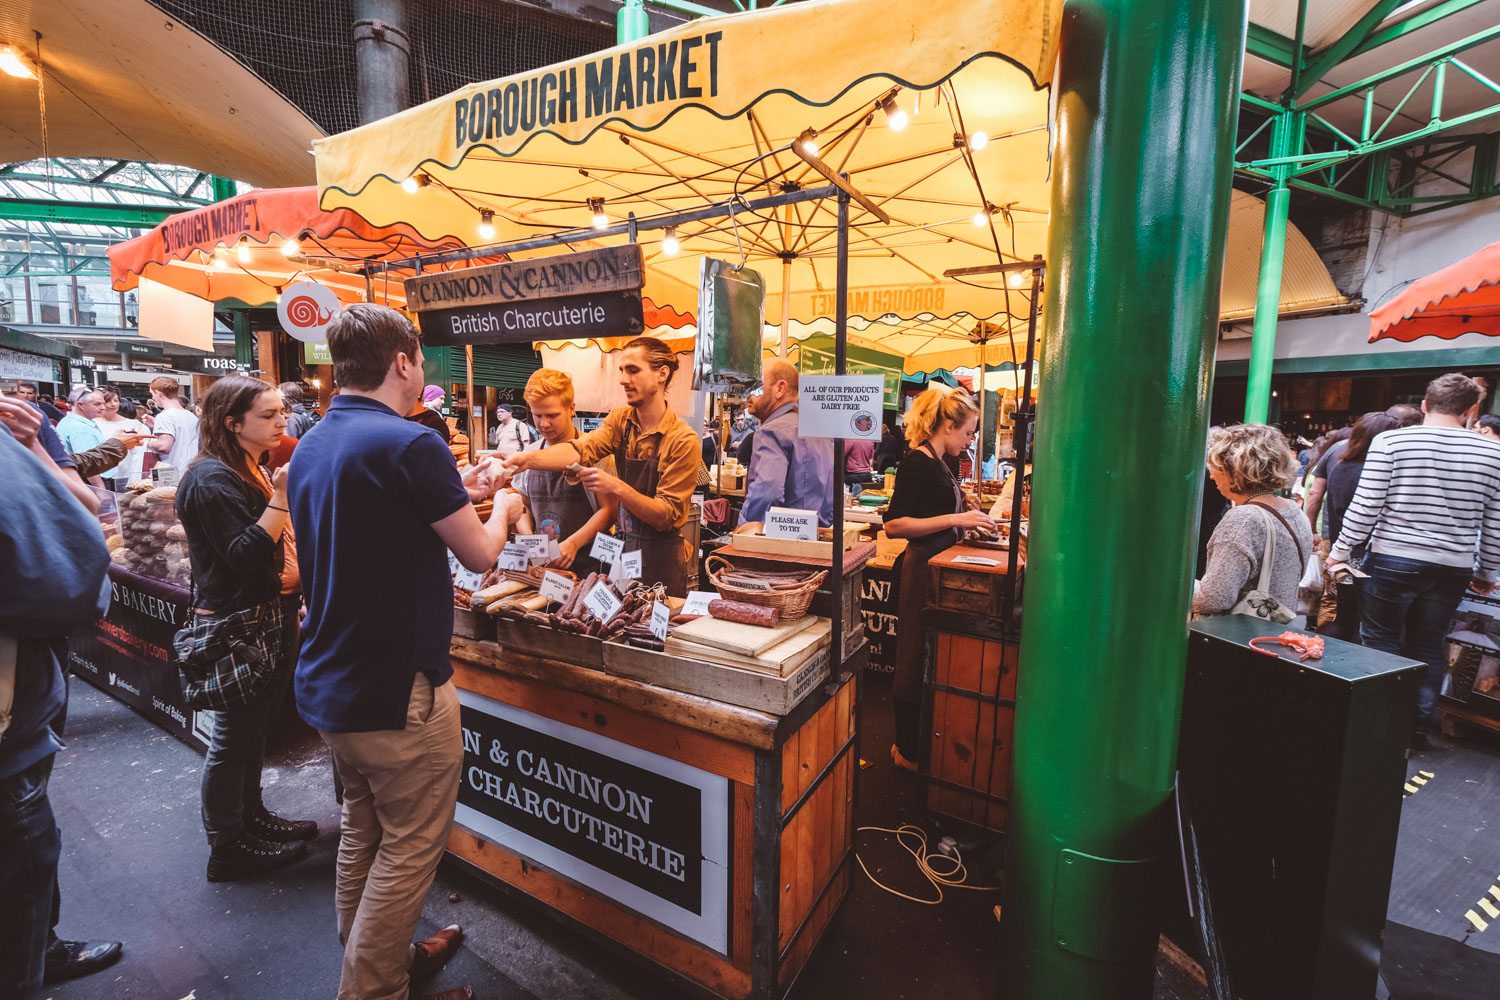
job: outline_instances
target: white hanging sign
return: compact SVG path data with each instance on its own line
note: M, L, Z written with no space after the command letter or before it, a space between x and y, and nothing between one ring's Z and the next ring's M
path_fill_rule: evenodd
M342 307L336 295L326 287L312 281L299 281L286 286L279 295L277 305L278 318L284 331L294 339L307 343L322 343L326 341L326 330Z
M806 437L880 441L881 436L884 383L883 376L851 375L839 376L805 375L800 379L798 404L799 436Z

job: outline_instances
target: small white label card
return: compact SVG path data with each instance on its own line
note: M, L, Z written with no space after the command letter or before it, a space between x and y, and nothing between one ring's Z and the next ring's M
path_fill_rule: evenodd
M544 534L523 534L514 537L513 542L526 551L533 562L543 562L548 561L550 536Z
M638 579L642 577L643 565L642 553L639 549L631 552L626 552L621 555L619 562L624 579Z
M527 550L512 542L508 542L503 548L499 558L499 567L503 570L525 571L529 568L530 560Z
M718 599L720 595L715 592L692 591L687 594L685 602L679 613L685 615L703 616L708 614L708 604L713 600Z
M650 622L651 631L656 638L664 641L667 636L671 611L665 603L658 601L653 603L653 607Z
M571 596L574 585L573 581L561 574L551 571L545 571L539 590L540 594L551 602L560 603L566 602Z
M764 534L768 537L774 537L816 541L818 530L817 512L777 507L771 507L764 518Z
M961 564L994 567L1001 565L1000 561L996 559L986 557L970 556L957 556L952 560L954 564Z
M455 588L471 591L478 590L485 573L468 570L462 566L457 557L450 551L449 556L450 570L453 577L453 584Z
M624 545L623 540L601 533L595 536L590 552L590 555L602 564L607 566L615 563L623 551Z
M546 562L554 562L560 558L561 554L560 546L558 540L549 536L548 541Z
M605 582L600 582L584 597L584 605L601 621L608 621L622 607L622 602L615 595L611 587Z

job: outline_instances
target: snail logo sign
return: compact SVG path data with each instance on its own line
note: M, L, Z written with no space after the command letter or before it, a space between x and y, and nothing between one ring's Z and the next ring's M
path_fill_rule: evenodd
M729 788L727 779L624 743L489 699L471 691L459 690L464 754L456 816L458 824L529 860L557 872L720 953L728 953Z
M326 329L339 312L341 305L336 295L324 286L310 281L299 281L285 286L278 299L277 310L281 327L294 339L306 343L326 343Z

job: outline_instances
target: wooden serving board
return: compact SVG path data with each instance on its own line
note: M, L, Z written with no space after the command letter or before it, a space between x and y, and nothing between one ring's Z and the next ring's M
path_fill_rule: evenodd
M828 644L831 634L831 621L819 618L816 623L753 657L744 656L723 649L681 639L674 633L666 641L666 651L688 658L699 659L712 663L781 676L790 674Z
M752 658L814 624L818 619L808 616L770 628L733 622L708 616L704 616L676 627L672 634L677 638L708 646L724 649Z

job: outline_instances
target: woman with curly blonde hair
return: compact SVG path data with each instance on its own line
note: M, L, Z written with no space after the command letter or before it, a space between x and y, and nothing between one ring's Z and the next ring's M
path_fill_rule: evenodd
M1197 616L1227 613L1260 585L1263 567L1269 563L1266 591L1286 608L1295 611L1299 581L1314 543L1308 520L1294 501L1277 495L1291 485L1297 474L1297 461L1281 431L1262 423L1211 428L1208 443L1206 463L1215 487L1234 504L1215 529L1208 544L1206 572L1195 586L1191 607ZM1273 542L1267 553L1268 538Z

